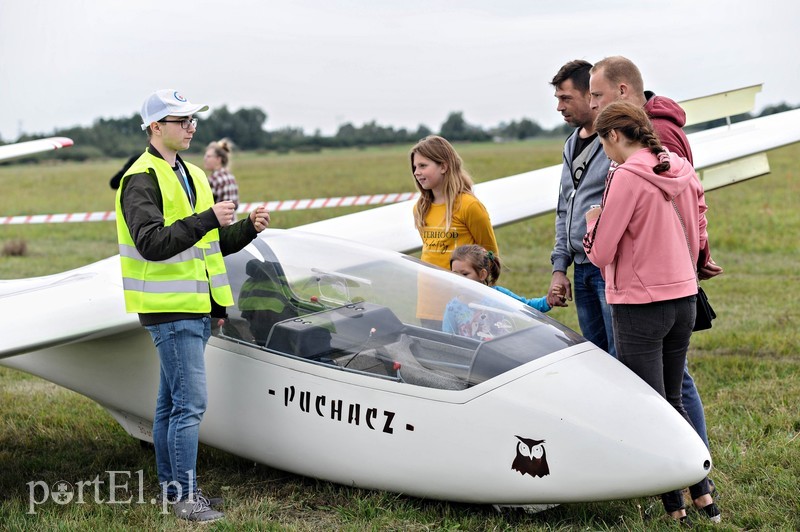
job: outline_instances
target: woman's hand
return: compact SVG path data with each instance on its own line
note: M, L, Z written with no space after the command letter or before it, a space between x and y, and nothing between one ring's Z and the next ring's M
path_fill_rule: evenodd
M590 210L585 213L585 219L587 224L596 219L600 216L602 209L599 205L593 205Z

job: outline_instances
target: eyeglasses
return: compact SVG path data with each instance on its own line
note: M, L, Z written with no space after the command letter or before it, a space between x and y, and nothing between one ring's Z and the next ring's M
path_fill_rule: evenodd
M162 119L157 122L164 123L180 123L182 129L188 130L190 127L196 127L198 123L198 118L191 118L193 119L170 120Z

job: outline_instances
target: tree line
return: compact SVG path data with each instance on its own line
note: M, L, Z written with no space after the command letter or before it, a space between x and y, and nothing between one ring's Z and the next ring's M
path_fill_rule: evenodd
M413 130L381 125L374 121L357 126L349 122L341 125L333 136L324 136L318 129L309 135L300 127L286 127L274 130L266 130L267 114L257 107L243 108L232 112L224 105L201 117L190 151L201 152L209 142L225 137L233 140L238 149L284 152L295 151L317 151L324 148L363 147L374 145L412 144L435 131L422 124ZM52 135L32 134L22 135L17 142L52 136L65 136L74 140L74 146L68 150L61 150L42 155L30 156L30 160L49 158L84 160L102 157L125 157L142 150L144 140L140 115L136 113L127 118L98 118L91 126L57 129ZM486 129L468 123L461 112L451 112L437 133L453 141L486 141L496 139L525 139L545 135L565 135L569 129L560 127L547 131L534 121L526 118Z
M375 120L357 127L349 122L340 126L333 136L325 136L318 130L309 135L301 128L287 127L271 131L266 129L267 113L256 107L244 108L233 111L222 105L201 119L202 126L198 128L190 151L201 152L209 142L225 137L232 139L239 150L274 151L283 153L291 151L316 151L325 148L362 147L374 145L411 144L434 132L424 125L419 125L416 130L379 125ZM99 118L90 127L74 127L56 130L53 135L69 137L74 141L75 147L26 158L32 161L48 158L72 160L85 160L106 157L127 157L142 150L144 140L140 115L136 113L126 118ZM461 112L450 112L437 133L451 141L519 140L549 136L566 137L572 129L566 124L548 130L541 127L536 121L526 118L486 129L468 123ZM784 103L765 108L758 116L782 112L793 108ZM704 129L726 124L724 118L686 130ZM17 142L41 138L52 135L23 135ZM753 118L750 112L730 118L732 122ZM21 162L27 159L19 159L15 162Z

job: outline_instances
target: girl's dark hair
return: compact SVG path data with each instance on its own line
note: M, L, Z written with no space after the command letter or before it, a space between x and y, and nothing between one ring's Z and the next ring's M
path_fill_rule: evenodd
M481 246L476 244L470 245L463 245L456 248L451 257L450 262L451 268L453 260L457 260L466 262L477 272L483 269L487 270L488 276L484 282L489 286L494 286L499 278L502 266L499 257L494 253L485 249Z
M601 111L595 121L595 130L601 138L607 138L611 130L616 130L629 140L642 145L650 150L658 158L659 163L652 168L657 175L670 169L669 155L656 136L651 122L642 107L622 100L610 104Z

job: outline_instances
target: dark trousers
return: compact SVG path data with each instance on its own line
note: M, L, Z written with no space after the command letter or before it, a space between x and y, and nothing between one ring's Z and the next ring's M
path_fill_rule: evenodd
M612 304L612 320L618 359L645 381L663 397L694 427L682 404L681 387L688 348L696 315L696 295L683 298L646 304ZM661 495L667 513L685 507L680 489ZM711 492L709 480L705 478L689 488L693 499Z

